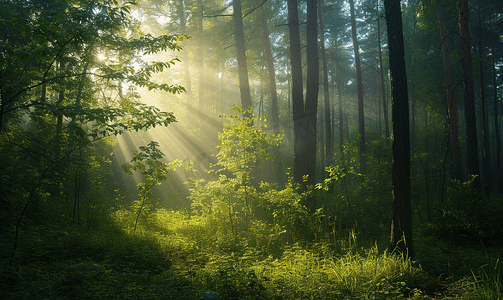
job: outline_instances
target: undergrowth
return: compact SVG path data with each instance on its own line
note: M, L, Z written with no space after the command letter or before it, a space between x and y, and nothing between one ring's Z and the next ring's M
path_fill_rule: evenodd
M99 231L64 231L56 228L41 230L33 234L24 234L22 251L12 260L2 259L0 263L0 299L7 299L367 299L498 299L502 294L501 278L497 261L456 280L434 278L416 262L381 250L375 245L369 248L359 247L356 235L351 232L340 233L338 248L325 242L315 244L287 243L281 246L281 253L265 253L262 248L246 245L246 239L238 241L239 247L228 247L231 242L211 237L207 223L199 217L161 209L150 212L148 224L140 222L135 235L131 230L134 222L128 222L124 212L114 214L117 226L109 226ZM6 257L8 245L2 244L2 257Z

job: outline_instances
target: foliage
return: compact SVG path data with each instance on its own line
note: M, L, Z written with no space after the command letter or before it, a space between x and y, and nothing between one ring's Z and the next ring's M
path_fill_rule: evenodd
M169 163L166 163L159 161L164 155L158 148L159 144L152 140L147 146L140 146L139 151L134 151L132 159L130 163L123 165L123 169L126 174L132 175L134 171L140 170L140 173L145 177L145 182L138 183L137 187L140 200L134 201L132 206L133 210L137 210L137 216L134 224L133 235L136 231L137 225L142 211L149 209L152 193L152 188L156 185L160 185L167 177L167 173L170 171L175 171L177 167L183 167L187 170L191 167L192 163L175 160Z

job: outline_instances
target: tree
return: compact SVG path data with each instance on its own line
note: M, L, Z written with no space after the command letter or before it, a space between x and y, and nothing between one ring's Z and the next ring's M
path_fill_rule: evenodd
M168 171L174 171L179 167L183 167L187 170L191 167L191 163L175 160L169 163L165 163L160 161L165 155L158 149L159 145L156 141L152 141L146 146L140 146L138 151L134 151L132 161L122 166L124 172L128 175L133 175L133 171L140 170L146 181L137 184L138 193L140 200L134 202L134 207L137 211L133 230L133 234L135 234L140 216L141 214L150 203L152 194L152 188L156 185L160 185L167 177Z
M269 78L269 87L271 98L272 127L274 134L279 134L279 121L278 104L276 82L276 74L274 65L274 61L271 49L271 45L265 12L263 7L261 7L261 25L263 33L263 37L266 59L267 57L267 63Z
M358 105L359 134L360 152L360 173L365 174L366 172L366 158L365 156L366 152L365 129L365 120L364 111L363 94L362 75L358 42L355 17L354 6L354 0L349 0L351 16L351 22L353 42L355 57L357 87Z
M468 172L469 177L476 176L473 182L473 188L476 190L480 190L481 184L479 176L480 174L478 153L477 130L475 110L474 91L471 54L470 41L468 2L467 0L459 0L459 26L462 45L462 64L464 91L465 113L466 143L467 147L466 158L467 156Z
M233 7L234 32L236 44L237 57L239 77L239 85L241 101L242 109L243 107L245 114L252 106L249 82L248 75L248 71L246 59L246 50L243 25L242 14L241 0L233 0Z
M394 38L389 38L389 59L391 78L392 106L392 119L393 141L392 147L393 155L392 179L393 213L391 235L390 250L394 252L399 251L410 258L414 257L412 230L411 195L410 180L410 146L409 113L406 69L405 64L403 34L401 13L400 0L384 0L388 36Z
M324 31L325 31L323 19L323 2L318 3L320 30L320 51L322 56L323 78L324 103L325 119L325 125L326 147L326 156L325 161L322 162L323 167L331 163L333 156L333 143L332 124L331 109L329 91L328 74L328 70L326 54L325 43L325 36Z
M314 186L315 181L316 159L316 138L317 128L316 126L319 77L319 70L317 34L317 0L308 0L307 33L307 69L306 100L304 105L303 97L302 78L301 51L297 5L297 1L293 0L288 0L288 7L289 30L290 40L290 57L292 69L292 88L293 108L294 130L294 179L295 183L305 186ZM316 204L316 199L313 197L309 197L306 203L310 210L314 211Z
M385 137L388 139L390 136L389 132L388 109L387 101L386 96L386 91L385 86L383 64L381 46L381 38L380 21L381 17L378 13L377 24L378 45L379 59L379 69L381 88L382 101L383 105L383 111L385 127Z
M440 36L442 41L442 45L444 65L444 69L446 84L446 92L449 126L453 165L453 178L455 179L462 180L463 176L462 172L459 147L459 143L457 109L457 101L455 92L455 88L452 81L452 74L449 44L448 38L446 34L445 24L443 10L438 8L437 12L440 28Z

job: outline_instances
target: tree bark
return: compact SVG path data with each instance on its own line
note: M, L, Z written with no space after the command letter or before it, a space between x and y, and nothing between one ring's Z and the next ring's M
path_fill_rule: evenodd
M275 70L273 57L272 53L268 27L267 25L267 21L263 7L261 7L261 24L263 32L263 38L265 49L267 61L269 77L269 88L271 96L272 127L274 134L279 134L279 117L277 96L277 92L275 74Z
M289 38L292 86L292 95L291 93L292 102L294 130L294 182L303 185L303 169L301 168L303 160L302 153L303 145L305 141L303 139L306 134L303 133L306 129L303 123L305 118L304 109L303 91L302 72L301 48L297 2L297 0L288 0L288 12Z
M479 192L481 185L479 176L480 174L478 152L476 121L475 109L474 92L472 66L470 43L468 0L459 0L459 22L460 34L462 42L462 64L464 89L465 111L466 138L467 150L468 176L476 176L473 183L473 188Z
M446 90L449 125L449 129L451 144L451 148L453 160L453 179L463 180L463 174L461 164L459 145L458 123L457 112L457 102L455 90L452 81L452 73L448 38L446 34L445 24L443 10L438 8L437 12L440 28L440 34L442 43L444 66L444 70L446 82Z
M354 7L354 0L349 0L350 6L351 17L352 33L354 49L356 70L357 84L358 110L359 128L360 150L360 173L365 174L366 172L366 154L365 131L365 118L364 114L363 93L362 81L361 66L360 62L358 41L356 29L356 25Z
M250 110L252 107L250 91L246 58L246 49L245 45L243 24L242 17L242 13L241 0L233 0L233 8L234 10L233 15L235 31L235 35L237 55L240 94L242 107L245 110Z
M342 96L342 81L339 62L338 60L338 56L337 45L335 41L335 54L336 64L335 62L336 70L337 92L338 96L338 100L339 120L339 140L340 152L343 156L344 142L344 124Z
M390 134L389 130L388 109L386 97L385 81L383 68L382 53L381 46L380 23L380 19L379 17L377 21L378 31L378 49L379 53L380 75L381 87L382 95L383 113L384 117L385 129L385 136L389 143L389 141Z
M384 0L386 13L387 29L389 40L389 60L391 76L393 142L392 146L393 156L392 165L393 217L391 234L390 251L398 251L413 259L414 255L412 232L411 194L410 175L410 146L409 115L407 83L406 69L404 55L404 47L400 0Z
M324 99L325 121L326 150L325 160L322 161L324 167L325 166L331 163L333 158L333 143L332 126L332 122L330 102L329 88L328 77L328 69L326 55L325 43L324 26L322 8L323 4L319 2L318 9L319 13L320 33L320 41L321 39L320 48L322 59L323 77Z
M204 53L203 48L204 47L203 42L203 24L204 6L202 0L198 0L198 5L201 11L198 21L198 33L199 37L198 52L198 58L199 80L199 85L198 106L200 111L204 110L203 109L204 99L204 56L203 58ZM239 2L239 11L240 15L239 18L241 22L241 33L243 32L242 27L241 13L241 9L240 0L236 0L233 2ZM238 36L237 38L238 32L237 25L235 25L236 43L236 49L238 42ZM238 69L239 67L239 48L238 50ZM236 11L234 14L234 20L236 20ZM243 38L243 48L244 46L244 36ZM246 57L245 59L245 65L246 63Z
M495 154L496 161L495 180L497 187L497 192L501 194L503 191L502 164L502 154L501 137L499 131L499 113L498 96L496 75L495 56L494 37L491 40L491 52L492 66L493 92L494 114L494 132L496 143L496 156ZM491 28L492 26L492 19L491 21Z
M318 23L317 12L317 0L307 0L307 47L306 51L307 57L307 71L306 90L305 113L307 117L307 123L308 127L306 139L305 175L308 175L306 184L309 186L314 186L316 182L315 178L316 168L316 150L317 128L317 110L319 87L319 65L317 27ZM316 200L314 194L307 199L306 205L313 213L316 208Z
M488 126L486 108L485 90L484 81L484 63L482 43L482 29L480 11L480 2L478 5L478 19L479 43L478 47L479 65L480 82L479 83L479 95L481 108L482 138L482 163L483 169L482 178L484 189L484 193L488 198L490 195L492 190L491 177L491 159Z
M189 96L192 94L191 83L190 70L189 65L187 45L187 41L184 39L182 43L183 48L182 57L183 66L185 79L184 85ZM184 35L186 34L186 20L185 11L184 0L179 0L177 7L177 13L179 17L180 21L180 26L181 34Z

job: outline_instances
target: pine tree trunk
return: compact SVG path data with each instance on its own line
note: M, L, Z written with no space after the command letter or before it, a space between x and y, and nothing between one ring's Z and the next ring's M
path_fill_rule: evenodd
M305 175L309 175L306 182L307 186L314 186L316 182L315 178L316 168L316 150L317 128L317 110L319 87L319 67L317 27L318 23L317 12L317 0L307 0L307 47L306 51L307 57L307 71L306 90L305 113L307 117L307 124L308 128L306 138L306 150L304 159L305 165ZM313 193L307 200L306 205L313 213L316 208L316 199Z
M269 36L269 32L267 24L267 20L265 14L263 6L261 9L261 24L263 32L263 37L267 61L269 77L269 86L271 97L272 128L274 133L279 135L279 117L277 96L277 92L275 74L275 70L273 57L271 49L271 45Z
M480 13L480 4L479 2L478 13L479 21L478 19L479 42L478 49L480 78L479 87L479 94L481 109L482 137L482 162L483 170L482 177L484 189L484 193L488 198L490 195L492 190L491 175L491 162L490 147L488 126L486 108L485 90L484 81L484 63L482 43L482 29Z
M388 141L389 141L390 134L389 129L388 110L386 96L385 82L382 57L380 31L380 20L379 17L377 22L378 28L378 49L379 53L380 75L381 85L382 97L383 111L385 127L385 136Z
M304 173L303 164L304 157L302 156L305 142L304 138L306 129L305 122L302 74L301 47L298 15L297 0L288 0L289 41L292 82L292 100L294 131L294 182L301 185L303 184L303 177Z
M241 0L234 0L233 3L234 14L233 15L234 22L237 56L239 79L239 83L241 102L243 109L248 110L252 108L247 66L246 57L246 53L243 24L242 17L242 13Z
M495 180L497 187L497 192L501 194L503 193L503 185L502 154L501 137L499 131L499 110L498 99L497 82L495 61L495 57L494 38L491 41L491 50L492 66L493 88L494 117L494 132L496 143L496 156L495 154L496 161ZM491 21L491 28L492 26L492 19Z
M198 50L198 58L199 80L199 88L198 103L199 111L203 111L204 99L204 59L203 54L204 56L203 45L203 24L204 6L202 0L198 0L198 5L201 11L198 21L198 33L199 37ZM238 47L237 44L237 28L236 31L236 48ZM240 0L236 0L239 4L239 8L241 8L240 4ZM239 67L239 54L238 55L238 69ZM234 19L236 19L236 13L235 11ZM242 28L242 22L241 24L241 30ZM241 19L241 15L239 18ZM244 48L244 41L243 45ZM243 39L244 40L244 36ZM239 53L239 49L238 52Z
M358 108L359 131L360 147L360 173L365 174L366 172L366 153L365 130L365 119L364 112L363 93L362 78L359 51L358 41L356 29L356 25L354 7L354 0L349 0L350 5L351 17L352 33L354 49L356 70L357 84Z
M403 35L400 0L384 0L385 5L388 37L394 37L389 39L389 60L391 76L393 145L392 146L393 156L392 179L393 201L392 205L393 209L393 216L390 247L390 251L398 251L413 259L414 255L412 233L411 193L410 176L410 147L409 114L406 68L405 64Z
M459 145L458 123L457 112L457 102L455 90L452 81L452 73L448 38L446 35L444 16L442 9L438 8L437 12L440 28L440 34L442 43L444 66L444 70L446 82L446 89L449 125L449 130L451 143L453 164L453 179L463 180L463 174L461 164Z
M462 64L464 89L465 111L466 136L467 152L468 176L478 176L474 179L473 188L478 191L480 190L481 186L479 175L480 175L478 152L477 136L474 93L470 40L468 6L468 0L459 0L459 20L460 34L462 42Z
M320 48L322 59L323 77L324 99L325 121L326 150L325 160L322 161L323 166L327 165L331 163L333 158L333 150L332 127L331 111L330 102L329 88L328 77L328 69L326 55L325 43L324 26L322 8L322 3L319 3L318 6L320 29L320 41L321 39Z

